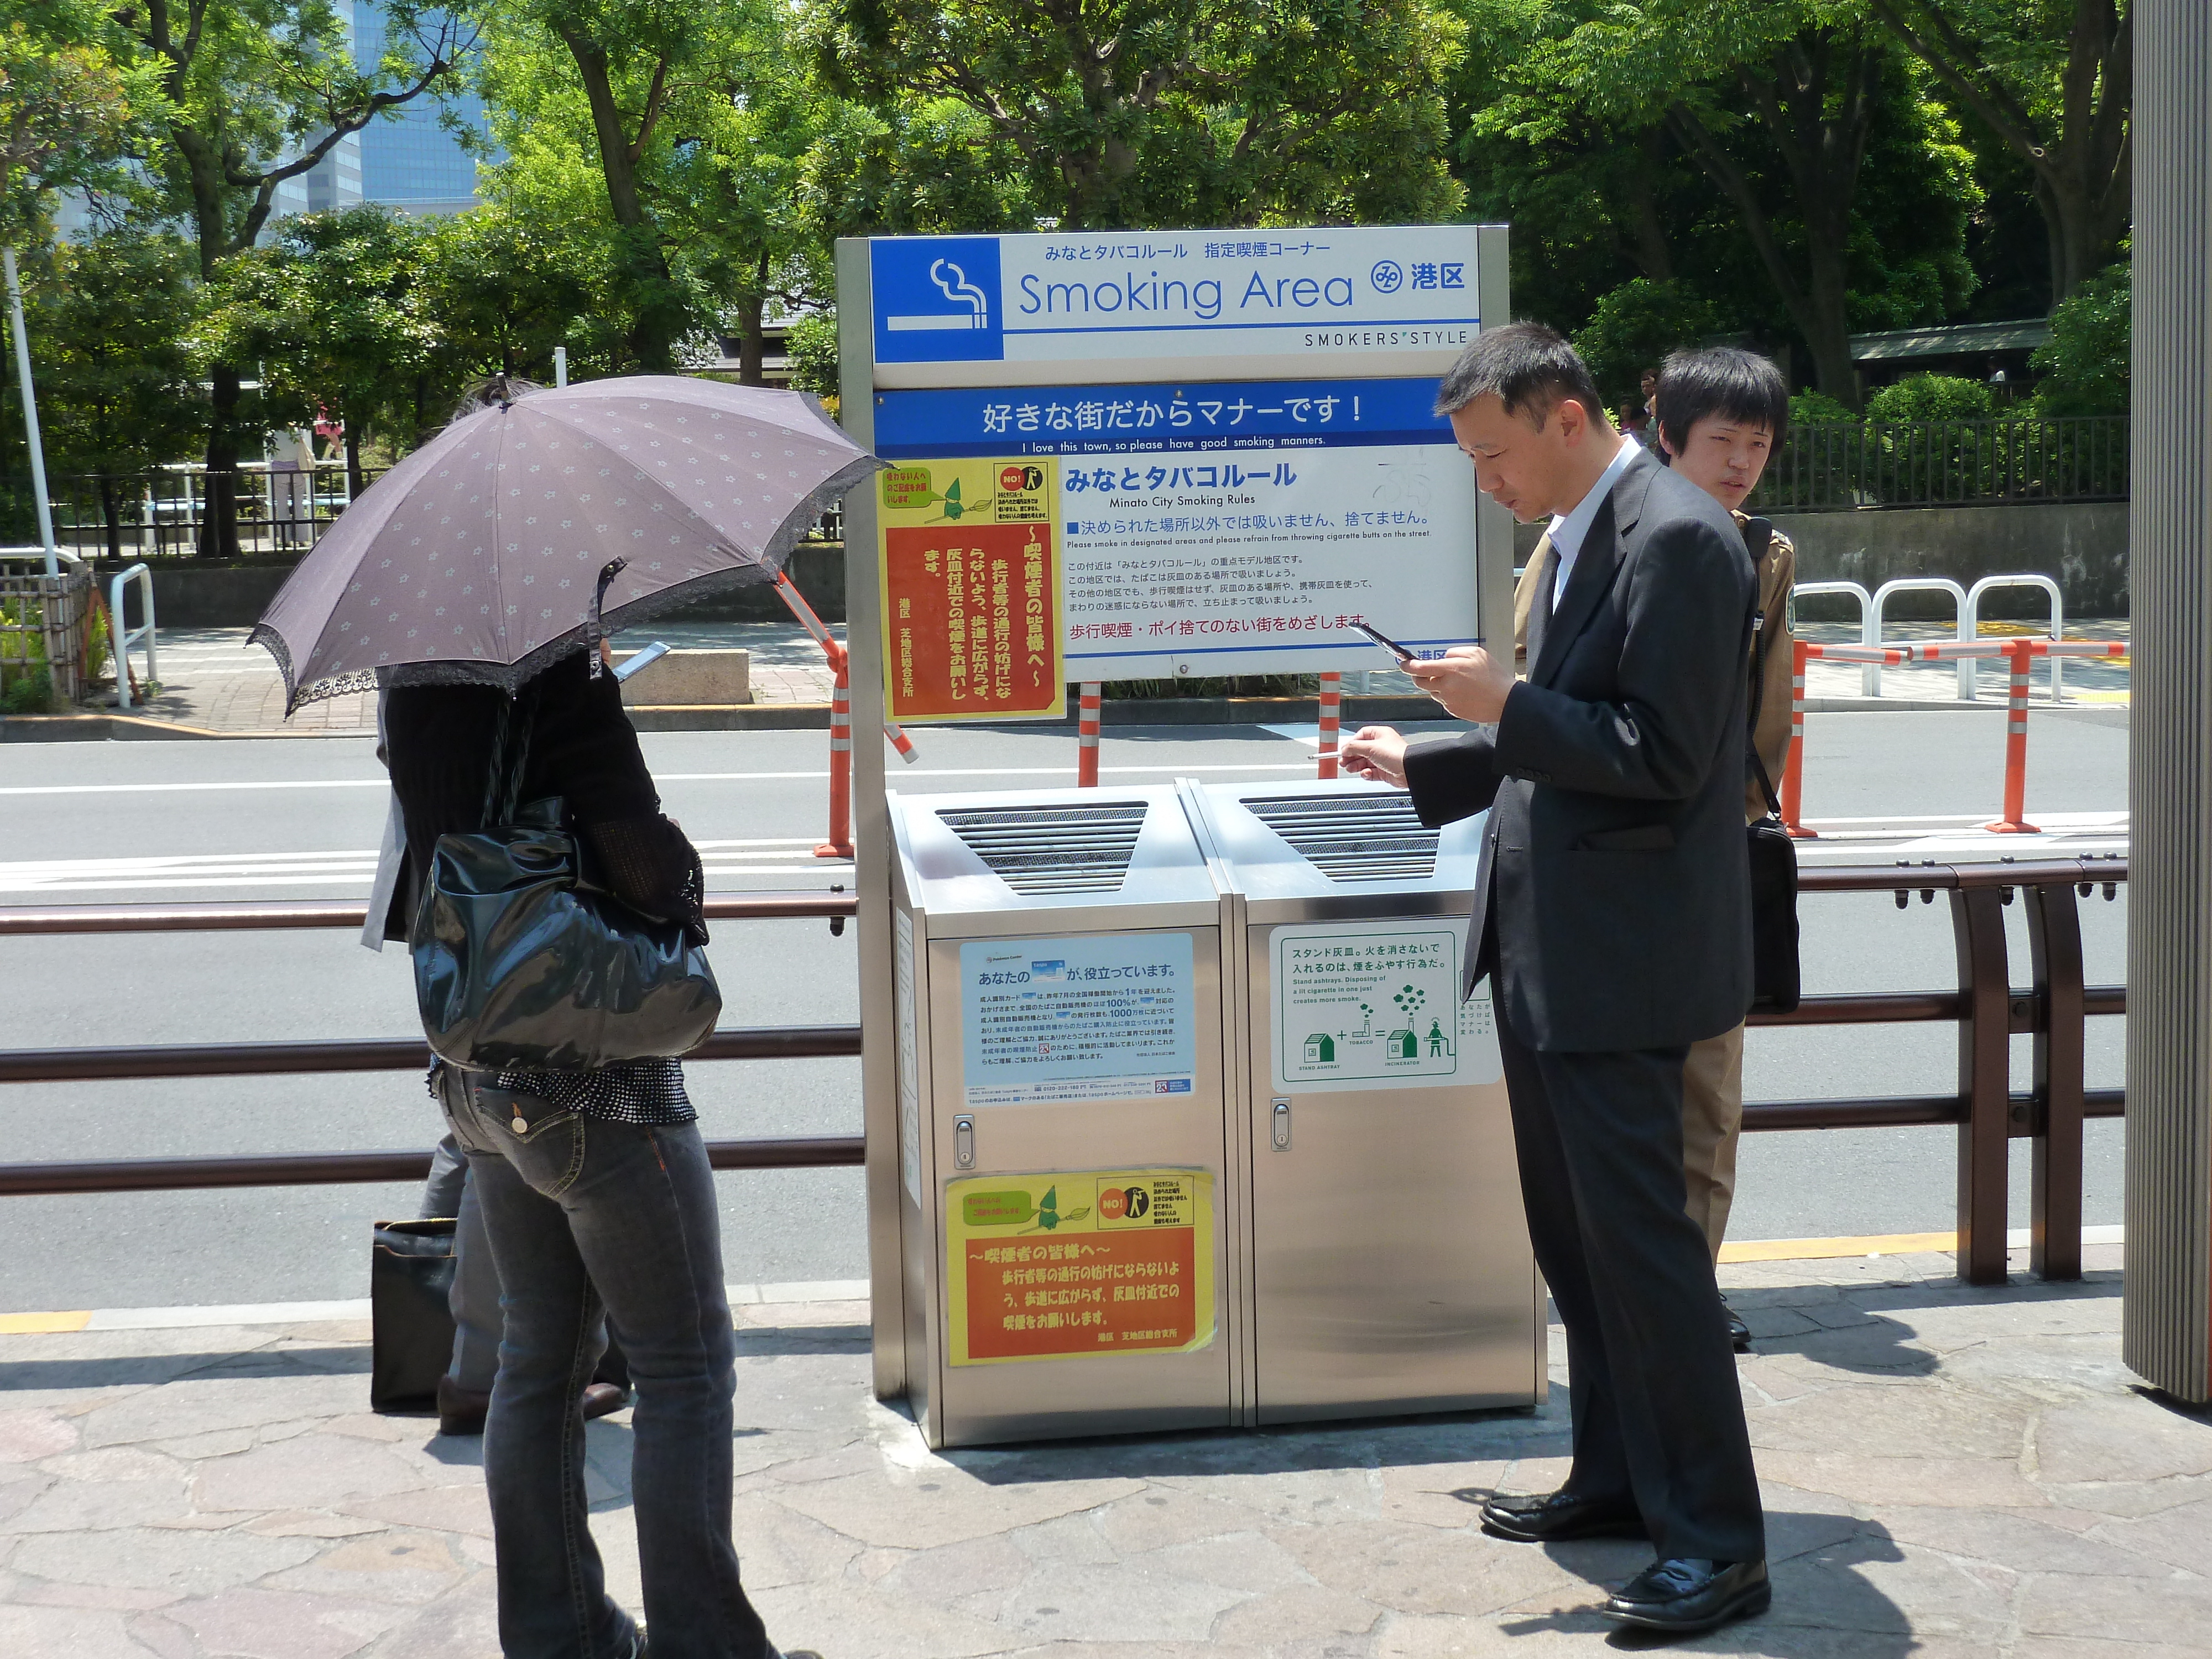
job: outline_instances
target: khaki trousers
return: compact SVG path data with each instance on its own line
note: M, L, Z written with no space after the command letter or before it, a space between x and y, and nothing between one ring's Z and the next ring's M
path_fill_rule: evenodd
M1742 1069L1745 1028L1741 1024L1729 1032L1692 1045L1684 1067L1683 1142L1687 1214L1705 1233L1716 1263L1724 1238L1735 1187L1737 1147L1742 1113Z

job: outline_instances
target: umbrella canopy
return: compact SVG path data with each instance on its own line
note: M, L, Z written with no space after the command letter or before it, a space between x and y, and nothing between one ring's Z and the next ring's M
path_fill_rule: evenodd
M628 561L605 593L605 625L613 630L721 589L771 580L822 510L883 465L855 446L806 395L675 376L635 376L530 392L461 416L366 490L313 549L281 589L250 638L274 654L287 682L288 713L306 702L386 683L471 682L514 688L566 653L585 647L588 612L600 570L615 558Z

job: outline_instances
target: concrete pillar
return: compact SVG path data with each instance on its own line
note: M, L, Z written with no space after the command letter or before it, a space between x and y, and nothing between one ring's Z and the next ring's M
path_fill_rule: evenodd
M2205 416L2212 373L2212 7L2203 0L2140 0L2136 7L2133 471L2130 540L2134 662L2130 804L2132 823L2126 1170L2125 1362L2154 1386L2192 1404L2212 1400L2212 423Z

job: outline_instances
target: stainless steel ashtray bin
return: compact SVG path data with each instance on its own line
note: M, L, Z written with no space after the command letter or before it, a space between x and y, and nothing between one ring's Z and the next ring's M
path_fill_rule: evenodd
M1257 1422L1533 1404L1545 1393L1545 1293L1528 1244L1487 987L1463 1006L1458 989L1482 817L1434 831L1420 825L1403 793L1347 781L1297 785L1183 783L1224 894L1223 934L1234 1041L1231 1138L1249 1184L1249 1383L1243 1392Z
M1229 1261L1240 1222L1227 1160L1219 896L1176 787L890 797L901 1216L910 1405L932 1446L1137 1430L1224 1425L1238 1420Z

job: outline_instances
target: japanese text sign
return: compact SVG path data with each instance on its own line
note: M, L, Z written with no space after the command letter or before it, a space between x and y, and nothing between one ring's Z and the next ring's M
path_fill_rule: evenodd
M1188 932L1146 933L966 942L960 946L965 1105L972 1107L1189 1095L1194 1089L1196 1036L1193 938Z
M1496 1082L1504 1074L1488 997L1460 997L1460 957L1466 923L1455 918L1435 921L1347 921L1280 927L1272 935L1270 956L1274 1089L1279 1091L1325 1091Z
M886 696L891 718L956 720L1058 718L1065 708L1060 561L1055 553L1056 470L1029 460L955 457L896 465L878 478Z
M950 1181L945 1188L950 1364L956 1365L1110 1354L1192 1351L1210 1345L1215 1335L1213 1180L1206 1171L1170 1168L975 1176Z

